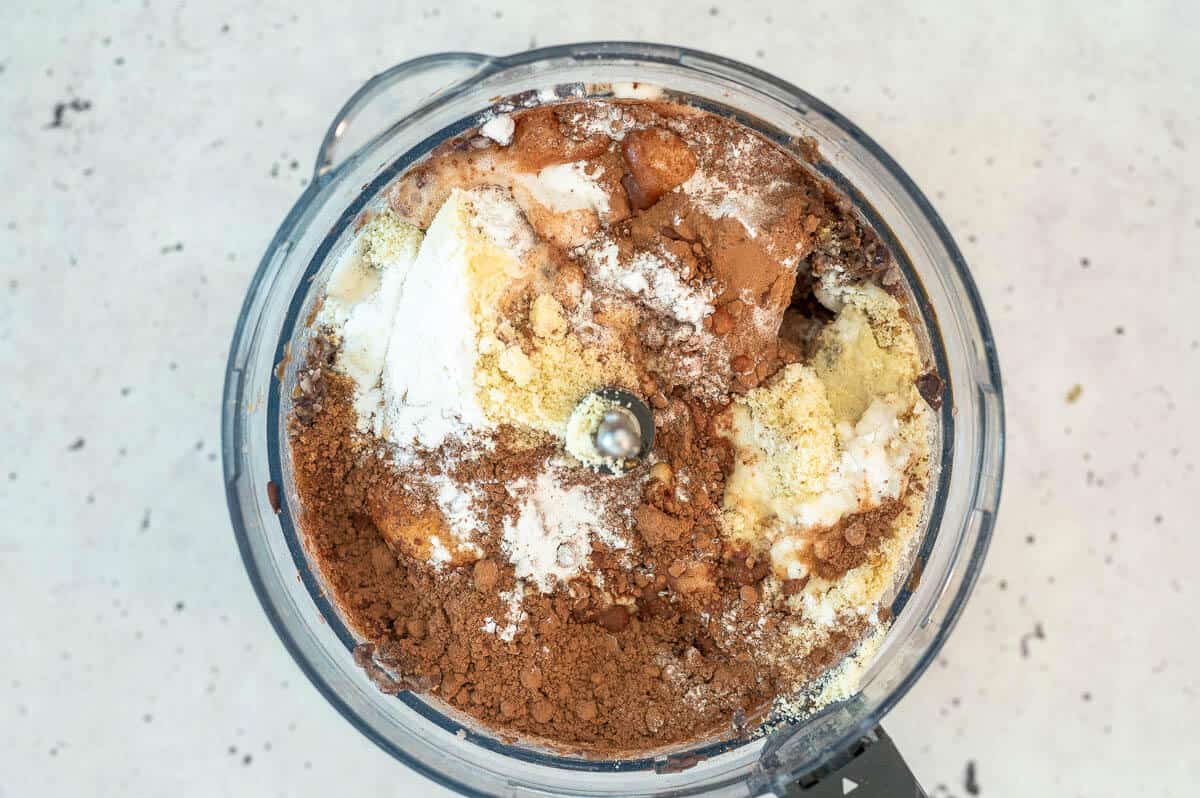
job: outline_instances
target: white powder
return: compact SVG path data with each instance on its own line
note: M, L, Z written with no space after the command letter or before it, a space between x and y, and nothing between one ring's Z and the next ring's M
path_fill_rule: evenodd
M360 432L378 432L377 413L381 400L379 385L400 293L422 240L421 230L402 222L391 213L382 213L372 218L338 260L330 276L318 321L338 331L341 341L335 367L354 382L354 404Z
M470 532L477 528L479 517L475 508L476 496L473 486L457 482L444 475L431 479L437 488L436 501L447 524L458 539L470 538Z
M475 398L474 373L477 356L475 324L469 309L468 235L463 225L468 199L464 192L455 191L434 217L406 279L396 309L395 320L383 370L384 432L401 450L417 446L433 450L451 436L461 436L467 429L490 426Z
M836 428L840 454L816 491L804 500L791 502L782 516L786 522L804 528L832 525L846 515L878 506L883 500L898 498L903 490L906 469L914 454L912 445L902 438L897 406L893 401L875 398L855 426L842 421ZM781 543L776 559L785 561L790 552L789 545Z
M761 306L756 302L751 291L747 290L742 292L741 299L751 310L751 321L759 331L768 332L777 330L780 324L779 319L775 311L769 308Z
M429 561L436 567L440 567L451 561L452 557L449 551L438 536L430 536L430 542L431 552Z
M731 217L740 222L751 238L757 237L759 228L776 213L766 197L782 185L782 181L776 181L766 187L757 187L752 191L743 190L716 177L697 170L678 190L688 195L692 201L713 218Z
M712 302L715 294L711 287L694 288L683 281L675 270L664 259L649 253L636 253L625 264L619 261L617 245L611 241L598 246L593 246L587 253L592 266L591 279L597 283L636 296L649 306L678 320L696 325L713 312Z
M635 124L632 116L628 115L618 106L612 105L588 104L584 111L574 113L569 122L577 131L589 135L604 135L616 141L622 141L626 134Z
M808 539L801 536L783 536L770 547L770 553L772 561L777 564L785 564L787 579L801 579L808 575L809 571L808 566L802 561L802 555L806 553L809 545Z
M510 114L500 114L485 121L479 129L481 135L494 141L502 146L508 146L512 141L515 129L515 123Z
M565 212L590 209L600 213L607 213L609 209L608 192L597 183L600 167L594 167L597 171L591 174L587 174L585 162L581 161L548 166L539 171L536 175L528 174L515 175L515 180L529 191L537 202L554 212Z
M489 279L488 269L500 268L487 252L499 246L517 263L536 244L536 237L508 191L493 186L464 191L454 190L439 210L425 235L387 210L374 216L336 264L328 283L319 320L340 336L337 369L354 380L358 428L394 443L397 462L411 461L414 448L435 449L449 437L466 438L473 431L491 428L476 400L474 374L477 357L477 322L472 316L472 301L492 304L490 298L476 296L479 281Z
M549 468L541 473L532 482L522 479L509 489L512 494L528 491L528 496L519 508L517 517L506 522L503 533L502 548L514 567L517 579L529 579L543 593L551 592L557 582L569 580L584 568L590 553L592 536L614 549L626 548L627 543L606 528L600 506L579 486L566 488Z
M885 400L874 399L855 426L843 422L838 425L838 436L841 441L842 453L824 488L817 497L798 506L794 520L805 526L831 525L847 514L879 505L883 500L898 498L904 485L905 470L913 455L912 447L900 437L900 424L897 417L897 407Z
M537 243L537 236L509 192L505 189L484 186L463 193L462 198L469 209L467 218L473 228L497 245L519 259L528 253Z
M518 580L514 588L509 591L502 591L498 594L500 599L507 604L505 622L502 627L493 617L486 617L481 628L485 633L496 635L503 642L511 642L514 638L522 623L528 619L528 615L522 608L524 582Z
M877 504L886 499L898 498L904 486L904 473L914 453L911 445L900 437L901 426L898 417L899 409L896 402L878 398L873 400L854 427L846 423L839 424L839 436L842 440L844 449L838 471L849 485L853 486L861 501L869 504Z
M436 489L436 502L444 520L453 538L453 547L455 551L471 553L482 557L483 551L475 541L478 530L482 529L483 521L480 509L483 499L480 489L474 485L457 482L444 475L428 478L430 485Z

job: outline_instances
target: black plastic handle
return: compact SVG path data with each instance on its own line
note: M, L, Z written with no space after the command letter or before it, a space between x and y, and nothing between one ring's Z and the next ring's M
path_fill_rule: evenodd
M889 736L878 726L874 731L861 738L855 745L821 769L807 775L789 787L781 798L917 798L928 798L910 770Z

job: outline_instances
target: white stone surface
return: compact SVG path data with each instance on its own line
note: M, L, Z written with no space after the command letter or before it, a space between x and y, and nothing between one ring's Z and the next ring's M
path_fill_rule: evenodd
M451 6L405 2L148 2L4 4L0 12L0 397L0 641L0 795L363 796L442 794L360 738L308 684L278 642L252 595L229 531L217 452L220 384L234 318L255 262L306 178L323 128L341 101L370 75L401 59L443 49L509 52L537 44L608 38L670 40L721 53L778 73L821 96L878 138L934 200L971 262L994 324L1006 380L1010 451L1002 513L984 578L942 658L886 723L933 795L965 795L965 764L974 760L982 796L1190 796L1200 781L1196 562L1200 392L1200 5L1185 3L1014 2L989 10L952 2L885 11L873 1L832 5L614 0L557 5L524 1ZM92 104L49 129L54 104L79 98Z

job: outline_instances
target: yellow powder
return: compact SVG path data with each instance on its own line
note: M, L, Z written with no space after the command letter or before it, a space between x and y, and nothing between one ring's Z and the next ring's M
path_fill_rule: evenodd
M548 294L542 294L537 296L532 304L530 314L530 322L535 335L544 338L559 338L567 331L567 324L562 305L552 296Z
M530 324L535 336L519 335L508 322L501 320L501 311L527 290L536 275L529 251L502 246L487 233L496 227L488 224L505 215L497 212L506 201L493 195L481 196L455 190L447 201L457 203L456 234L465 250L470 310L478 335L478 356L475 372L477 399L490 421L538 430L562 437L569 417L576 403L591 390L607 385L629 386L636 373L623 353L586 347L573 335L568 335L563 307L551 295L538 295L532 304ZM520 239L519 235L504 235L501 240Z
M862 679L883 643L890 627L889 623L882 623L871 628L855 649L833 668L814 683L805 687L800 693L781 696L774 701L773 712L778 719L794 722L801 721L827 706L851 698L859 691Z
M469 308L481 334L494 332L498 315L506 297L518 293L529 279L532 269L511 252L497 245L469 224L470 204L462 202L459 222L465 247L469 286Z
M860 417L874 397L902 392L915 381L919 361L915 357L915 353L904 346L905 339L888 334L878 336L876 331L886 329L872 326L869 316L861 308L848 304L821 334L813 364L826 388L836 420L852 422ZM886 348L880 344L880 338L893 341L896 345Z
M363 259L368 266L377 269L395 261L412 262L424 235L419 229L401 220L390 208L372 216L359 233L360 249Z
M896 300L874 285L843 287L835 297L842 309L821 334L812 366L791 365L768 384L752 390L733 404L729 418L736 451L735 466L726 484L722 520L725 535L770 548L776 571L796 579L808 573L802 562L810 544L807 530L876 504L884 489L860 484L872 472L880 480L881 457L896 457L896 467L907 471L907 479L921 479L930 451L928 413L913 384L921 366L915 337ZM896 520L897 533L877 557L830 585L814 578L803 595L793 599L799 609L830 622L840 613L874 603L890 583L897 553L892 547L906 545L917 525L916 513L923 504L924 492L911 498L917 506Z
M845 289L841 294L841 298L849 305L862 311L868 317L874 336L881 347L901 350L901 354L910 355L917 359L917 348L912 326L906 321L901 312L901 305L896 299L877 285L866 283Z
M838 317L821 332L813 365L826 387L837 421L855 422L874 398L894 393L906 394L919 372L921 361L916 339L910 324L904 319L899 302L876 285L866 284L841 288L830 298L842 304Z
M507 347L498 354L497 361L497 366L502 374L520 388L526 388L535 376L535 367L519 346L514 344Z
M894 533L883 540L881 545L862 565L849 571L835 582L815 577L809 580L803 592L790 598L789 603L794 610L804 612L812 617L830 619L847 612L857 612L858 608L874 606L882 601L896 585L901 569L907 565L922 517L925 495L923 491L908 491L902 497L904 508L893 522ZM921 404L901 431L905 437L924 442L921 455L914 459L907 470L908 480L928 484L930 473L928 450L929 412Z
M574 403L589 390L610 381L612 372L630 368L625 361L602 363L597 353L586 351L576 340L552 336L565 326L561 306L550 296L535 301L535 328L548 335L523 345L514 342L515 335L510 325L500 320L501 310L527 287L535 270L516 252L500 245L486 233L476 217L486 211L476 207L472 194L455 190L447 201L456 203L455 233L463 248L467 271L469 309L476 326L479 353L475 373L478 400L490 420L561 434Z
M622 353L585 347L574 334L557 338L536 338L526 343L527 350L521 354L529 370L519 367L514 380L512 346L498 353L481 353L477 365L476 376L481 404L487 416L497 422L529 427L562 438L565 434L567 421L579 400L592 390L607 385L636 388L630 381L635 373L632 365Z
M785 648L774 653L781 663L799 662L817 649L831 645L831 636L847 623L854 623L891 600L910 563L924 507L924 493L909 491L904 498L904 509L894 522L895 532L865 563L833 581L812 577L801 593L787 597L786 601L794 621L788 631ZM890 624L872 622L867 635L850 655L813 685L808 685L800 693L778 699L774 708L784 717L800 719L830 703L850 697L858 690L860 680L886 636ZM929 460L924 456L909 467L910 479L929 480ZM772 574L761 584L764 594L773 599L780 597L782 585ZM919 414L913 428L925 429L928 414Z
M394 213L389 210L373 216L367 223L350 249L330 275L321 303L328 301L330 313L339 325L343 323L351 308L367 300L380 286L383 269L394 264L409 264L414 260L423 237L421 230L400 220Z
M764 521L780 515L791 515L786 508L798 502L811 501L819 496L838 454L832 412L823 385L812 368L797 363L785 368L770 385L753 390L737 400L731 409L734 438L738 455L735 467L727 482L725 500L728 530L738 536L755 535Z

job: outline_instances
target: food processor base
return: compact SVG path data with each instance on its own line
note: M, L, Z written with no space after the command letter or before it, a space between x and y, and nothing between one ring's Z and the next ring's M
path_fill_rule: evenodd
M910 771L890 737L879 726L859 740L854 745L821 768L807 775L789 787L780 798L841 798L848 795L857 798L928 798L926 794Z

